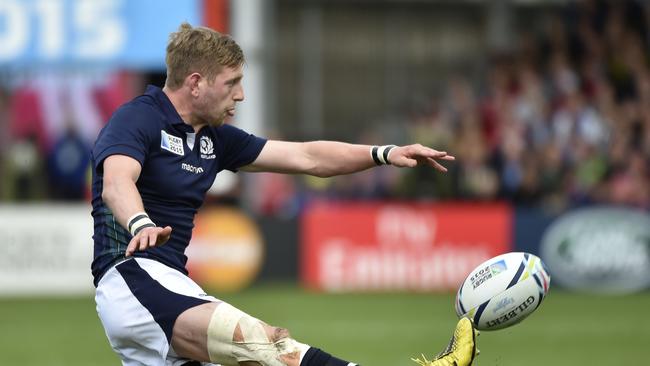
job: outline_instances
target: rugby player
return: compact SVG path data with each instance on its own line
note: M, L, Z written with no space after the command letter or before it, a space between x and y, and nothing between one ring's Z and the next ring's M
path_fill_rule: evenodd
M234 115L238 103L245 99L242 85L244 56L238 44L230 37L204 27L193 27L185 22L170 37L166 52L167 77L163 89L149 85L144 94L121 106L100 133L92 151L93 177L94 259L92 263L98 314L112 347L125 365L195 365L199 364L293 366L345 366L354 364L293 339L286 329L269 325L206 293L187 276L185 250L190 241L194 217L217 173L222 170L257 172L300 173L323 177L352 173L385 164L401 167L413 167L424 164L445 172L438 160L452 161L454 156L418 144L406 146L368 146L329 141L293 142L265 140L223 122ZM475 352L475 331L469 319L461 319L446 350L432 360L419 360L424 365L471 365Z

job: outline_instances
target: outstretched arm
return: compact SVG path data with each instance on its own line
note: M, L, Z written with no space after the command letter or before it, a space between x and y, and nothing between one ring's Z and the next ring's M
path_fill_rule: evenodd
M377 165L371 154L373 146L330 141L294 142L275 141L271 140L267 142L257 159L249 165L241 169L245 171L260 171L286 173L302 173L322 177L327 177L357 172L373 167ZM417 144L405 146L397 146L391 149L388 155L388 163L398 167L414 167L420 165L428 165L442 172L448 170L436 160L450 161L456 159L443 151L439 151Z

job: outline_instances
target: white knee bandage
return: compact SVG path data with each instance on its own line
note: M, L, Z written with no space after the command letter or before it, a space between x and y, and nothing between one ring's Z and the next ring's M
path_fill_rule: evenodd
M237 365L241 361L255 361L265 366L286 366L279 356L297 352L304 353L309 346L300 343L288 337L272 342L268 339L264 327L264 323L224 302L219 304L213 314L208 329L207 347L211 362L219 363L226 366ZM243 342L236 342L232 339L238 324L243 338Z

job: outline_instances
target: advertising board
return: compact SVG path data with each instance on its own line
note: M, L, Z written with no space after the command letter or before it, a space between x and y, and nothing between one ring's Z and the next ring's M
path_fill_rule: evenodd
M542 258L548 267L553 280L569 289L581 291L614 294L632 293L650 287L650 215L644 211L618 207L592 207L569 212L557 218L542 237L540 250Z
M512 216L510 207L502 204L466 204L462 203L436 204L348 203L316 203L307 208L302 220L301 261L301 280L309 288L328 291L373 291L396 290L431 291L456 289L472 268L493 256L511 250Z
M93 288L90 268L93 246L93 224L90 205L83 204L69 205L0 205L0 295L52 295L93 294Z

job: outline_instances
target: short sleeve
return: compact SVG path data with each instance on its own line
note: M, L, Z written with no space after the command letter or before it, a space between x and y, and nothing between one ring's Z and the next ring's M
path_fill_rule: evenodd
M223 145L223 150L220 157L221 167L233 171L237 171L237 169L253 162L259 155L267 140L248 133L236 127L225 124L216 129L217 136Z
M102 163L108 156L120 154L128 156L133 158L143 165L151 144L159 134L156 123L152 123L152 118L155 118L155 112L145 105L131 105L127 104L116 111L111 118L100 134L93 149L94 164L94 168L101 171Z

